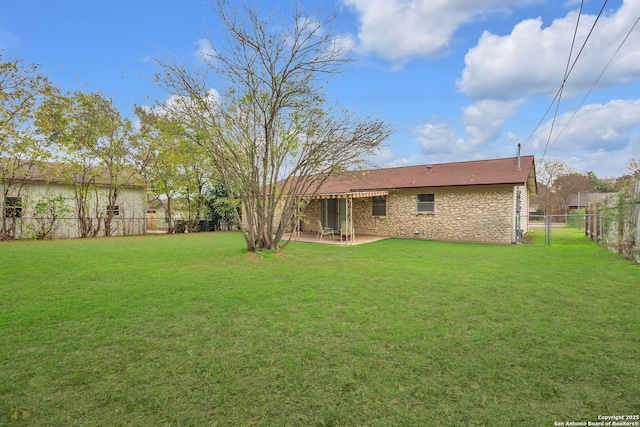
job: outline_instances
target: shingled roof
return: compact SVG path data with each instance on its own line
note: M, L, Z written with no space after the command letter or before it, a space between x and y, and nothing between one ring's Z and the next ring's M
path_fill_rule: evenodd
M57 162L39 162L16 160L11 161L10 167L6 160L0 159L0 166L4 172L0 176L1 180L10 176L14 179L27 181L37 183L46 183L67 184L72 178L79 182L80 178L76 176L68 177L69 170L65 171L65 164ZM118 177L123 186L129 188L146 188L147 184L142 176L131 168L125 168L119 172ZM88 170L86 172L88 178L95 184L99 186L106 186L110 184L111 180L107 168L102 166L87 166Z
M516 158L509 158L412 166L368 170L335 174L325 181L314 195L318 197L339 197L349 195L355 196L359 195L368 196L406 189L455 187L509 185L526 185L531 195L537 194L534 156L522 156L519 160L519 166Z

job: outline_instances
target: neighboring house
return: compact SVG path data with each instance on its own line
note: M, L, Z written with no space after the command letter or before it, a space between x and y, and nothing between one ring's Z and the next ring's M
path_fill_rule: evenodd
M78 182L81 178L73 174L71 179L65 172L64 165L57 163L14 162L13 168L1 163L0 188L0 214L3 214L2 223L1 238L73 238L82 236L81 227L92 232L91 236L104 236L108 227L112 236L145 234L146 225L146 185L142 177L130 170L124 170L119 174L116 202L112 204L109 200L110 188L112 196L114 187L111 179L104 168L96 166L85 167L84 183L85 218L84 225L78 215L79 197ZM112 220L107 224L109 216Z
M579 193L571 197L568 203L567 208L568 213L573 210L585 209L587 207L592 203L601 200L606 201L607 198L616 193Z
M300 231L317 232L320 225L350 234L351 229L357 234L442 240L501 243L507 244L516 242L528 230L529 197L538 193L533 155L518 158L511 158L392 168L334 174L324 183L316 194L304 195L311 199L301 214Z

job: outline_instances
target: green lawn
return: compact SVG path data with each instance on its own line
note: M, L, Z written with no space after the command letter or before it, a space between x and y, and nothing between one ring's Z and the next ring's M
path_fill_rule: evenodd
M294 243L281 252L251 256L243 251L243 239L237 232L108 239L0 243L0 424L34 426L444 426L553 426L555 421L597 421L598 415L639 414L640 402L640 268L593 244L578 232L555 233L552 247L469 244L391 239L354 248Z

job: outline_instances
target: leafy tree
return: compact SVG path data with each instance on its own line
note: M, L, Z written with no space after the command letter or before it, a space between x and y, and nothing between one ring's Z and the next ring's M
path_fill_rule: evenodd
M37 118L38 129L55 145L61 161L53 165L56 169L52 174L61 177L73 190L75 202L75 211L78 222L79 236L84 238L97 236L101 230L103 213L99 206L98 193L96 185L100 180L101 174L99 169L94 166L99 162L93 147L96 143L97 135L91 124L91 120L85 106L85 95L79 92L65 95L58 92L47 99L38 111Z
M48 189L44 196L35 204L33 211L34 223L30 224L30 232L35 239L48 239L54 236L59 226L61 221L64 221L66 217L71 211L67 204L66 199L61 195L54 196Z
M184 178L184 193L185 206L187 214L187 224L188 231L199 231L200 221L205 217L207 208L206 201L208 189L212 184L216 177L214 170L210 163L210 159L206 155L202 147L185 140L185 143L179 148L183 149L183 159L182 170Z
M187 213L189 231L197 231L200 221L204 217L206 208L205 204L207 188L213 178L213 169L201 146L193 144L185 136L183 128L162 111L154 111L147 108L137 107L136 112L141 124L139 135L140 144L138 148L143 172L151 185L151 190L156 198L166 200L165 218L168 225L168 232L172 233L175 229L174 218L174 204L182 201L182 211Z
M92 237L99 234L103 223L105 235L110 236L113 232L112 227L119 195L123 187L138 178L133 171L131 159L132 153L132 123L127 119L122 117L109 98L97 93L74 92L73 94L57 94L50 96L38 111L37 122L39 129L56 145L56 151L61 154L61 160L59 174L64 177L75 193L76 209L81 237ZM98 186L106 187L108 192L105 211L99 197Z
M163 70L155 78L172 95L167 107L175 120L180 123L191 142L203 147L221 178L229 199L233 199L232 189L239 189L244 211L242 229L248 250L277 249L300 203L301 194L316 191L324 180L334 172L352 168L377 149L392 132L391 126L377 119L359 118L349 111L341 111L329 106L323 84L352 61L348 44L334 34L332 25L336 18L335 13L320 19L306 16L301 9L294 10L291 21L279 25L261 18L257 8L244 5L236 7L226 0L217 0L214 10L219 18L223 39L219 42L208 35L211 51L205 70L189 69L169 59L157 61ZM222 88L219 93L211 89L210 74L214 75Z
M616 190L623 190L634 186L637 181L640 180L640 159L636 159L632 158L627 165L626 170L627 168L628 173L621 176L617 178L616 183Z
M169 120L165 116L137 106L136 112L141 124L139 135L138 157L140 170L150 184L150 190L154 194L153 198L166 200L165 211L165 219L168 233L173 233L175 229L173 210L173 201L180 194L182 187L182 177L179 166L183 162L179 159L182 153L178 148L180 131L173 128L177 125Z
M25 182L37 168L39 161L46 158L47 152L43 143L36 135L33 124L33 113L43 99L53 88L46 77L38 71L38 65L28 65L19 59L4 59L0 49L0 190L0 215L2 219L0 230L0 240L15 238L17 222L19 218L17 204L24 198ZM14 210L13 214L6 214L10 209ZM11 206L6 205L9 200L13 201Z
M599 178L594 172L588 171L585 174L585 175L594 187L595 192L602 193L608 193L616 191L616 179L611 177Z
M215 230L228 230L237 229L238 225L236 219L240 214L241 210L241 206L238 198L229 198L227 190L221 185L213 185L208 192L206 202L209 213L209 221L211 221Z
M560 176L555 179L553 185L553 190L555 198L562 207L564 213L568 213L568 206L571 199L578 193L584 193L593 192L594 188L592 183L587 176L576 173L572 173Z
M640 219L640 159L631 159L627 166L628 174L618 181L618 190L609 204L598 203L596 209L601 215L605 230L604 244L615 249L629 259L638 261L638 241L640 234L638 230Z

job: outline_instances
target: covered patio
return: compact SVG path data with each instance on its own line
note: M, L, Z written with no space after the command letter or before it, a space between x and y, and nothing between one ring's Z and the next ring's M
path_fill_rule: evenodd
M307 197L307 200L322 202L322 208L317 217L317 213L311 216L307 216L306 220L315 226L316 230L302 229L300 219L297 220L291 235L291 240L343 245L352 245L385 239L386 237L367 235L360 235L354 221L354 200L357 199L388 195L388 191L375 191L368 191L328 192ZM333 240L331 235L320 231L327 228L333 230ZM296 216L302 219L302 214Z

